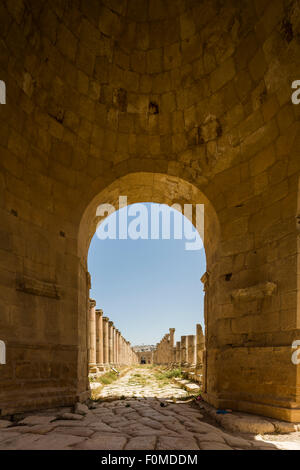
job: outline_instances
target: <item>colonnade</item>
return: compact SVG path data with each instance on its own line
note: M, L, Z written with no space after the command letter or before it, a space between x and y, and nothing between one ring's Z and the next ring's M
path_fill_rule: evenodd
M103 310L99 309L96 309L96 301L90 298L89 303L89 373L95 373L106 370L107 367L111 366L130 365L138 363L138 358L136 354L133 350L129 341L124 338L119 330L115 327L113 322L107 317L103 315Z
M169 333L165 334L161 341L156 346L154 353L153 363L160 365L175 365L187 368L195 368L197 373L200 373L204 360L205 340L201 325L197 323L196 328L196 334L194 335L181 336L181 339L174 344L174 338L175 328L169 328Z

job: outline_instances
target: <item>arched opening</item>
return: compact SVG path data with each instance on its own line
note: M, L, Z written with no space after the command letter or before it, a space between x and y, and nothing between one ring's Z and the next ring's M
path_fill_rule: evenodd
M81 261L81 266L88 270L87 259L90 243L101 218L97 214L97 209L100 204L110 204L116 208L119 208L119 196L127 196L127 205L135 203L148 201L153 203L166 204L171 206L175 204L183 206L189 204L195 207L198 205L204 205L204 223L202 236L207 260L207 272L213 273L216 268L219 248L219 226L215 211L206 196L194 186L178 177L173 177L161 174L145 173L132 173L117 180L93 198L85 212L81 221L78 240L79 240L78 248ZM86 279L90 276L82 275L80 278L82 283L79 292L79 305L86 306L88 301L87 294L90 284L86 285ZM86 351L82 351L82 357L85 362L85 370L87 370L87 358ZM197 225L195 209L192 214L192 221L195 227ZM86 308L84 308L80 316L86 319ZM206 334L208 330L207 318L205 318L206 324ZM199 291L202 289L199 284ZM206 311L204 314L207 317Z
M300 335L299 216L299 108L291 101L291 84L298 79L299 35L299 9L297 0L252 2L173 0L100 0L96 2L27 2L7 0L1 3L0 58L1 78L7 85L6 105L1 105L1 135L0 336L6 347L6 366L1 366L0 389L1 415L48 407L69 405L89 397L87 366L89 277L86 263L89 244L96 227L95 207L103 201L114 203L122 193L130 196L129 204L145 200L162 203L204 201L207 216L205 240L208 272L202 277L206 294L206 399L220 408L231 408L295 422L300 422L300 369L290 359Z
M105 204L98 212L104 217L91 241L88 259L88 270L91 276L91 297L104 312L91 319L96 325L96 340L93 326L90 342L91 355L90 364L92 387L99 395L101 386L100 378L112 364L120 368L130 365L124 363L121 350L113 353L108 364L105 349L107 341L106 334L103 330L103 318L110 317L112 330L110 348L120 349L119 331L130 343L136 355L135 363L161 365L178 369L178 373L191 374L193 379L202 379L202 362L200 358L203 347L204 316L203 311L204 295L200 280L206 270L206 260L203 244L199 233L203 231L204 208L200 204L197 208L187 204L183 207L150 203L123 205L123 195L119 209L106 217L106 210L113 210ZM187 351L180 347L183 337L191 342L188 357L184 357ZM189 219L193 210L196 214L197 231ZM161 341L168 331L168 349L164 350ZM196 354L197 346L200 354Z

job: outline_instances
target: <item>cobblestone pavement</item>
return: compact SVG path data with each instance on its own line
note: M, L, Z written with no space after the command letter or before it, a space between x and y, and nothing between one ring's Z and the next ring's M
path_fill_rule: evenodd
M153 370L137 368L130 371L115 383L104 387L100 397L130 395L130 398L105 401L99 401L92 410L83 405L78 405L73 414L67 409L35 413L14 424L4 420L0 420L0 450L31 449L84 449L107 450L134 450L138 449L149 450L212 450L298 448L297 443L282 439L275 441L273 435L268 436L269 442L263 441L260 436L239 435L226 432L217 426L209 423L199 407L190 403L173 403L165 401L167 397L177 397L180 401L187 393L176 385L162 380L156 380Z
M166 378L156 370L146 367L144 368L140 367L132 370L123 377L118 380L118 381L104 387L99 394L99 398L118 397L134 397L138 398L145 397L149 398L158 397L162 399L167 398L174 398L178 399L187 397L188 393L176 384Z

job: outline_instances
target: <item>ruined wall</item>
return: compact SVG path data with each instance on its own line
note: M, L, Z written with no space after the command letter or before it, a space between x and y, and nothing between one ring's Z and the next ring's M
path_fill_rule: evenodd
M196 0L61 1L5 0L0 5L0 77L7 85L7 104L0 107L0 212L1 220L0 243L0 338L6 343L7 365L0 365L0 408L4 414L10 411L72 403L88 396L88 294L87 257L88 243L94 229L95 198L115 200L120 191L130 196L131 201L186 202L206 200L208 228L205 238L207 265L205 324L206 357L205 388L208 400L214 404L299 421L299 367L291 363L291 342L300 337L299 296L298 228L299 128L300 107L291 104L291 82L299 78L299 6L296 0L232 1ZM267 281L277 285L271 296L266 286ZM235 291L255 286L242 297Z

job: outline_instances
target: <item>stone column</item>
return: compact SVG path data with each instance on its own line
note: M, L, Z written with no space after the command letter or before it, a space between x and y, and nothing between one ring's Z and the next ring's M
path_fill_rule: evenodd
M195 336L193 335L188 335L187 338L187 361L189 365L190 366L194 364L194 355L195 347L194 349L195 340Z
M119 330L118 329L117 342L117 348L118 354L117 352L118 360L118 364L121 364L121 344L120 346L121 340L120 342L121 338L121 334Z
M127 365L131 364L130 363L130 343L131 342L127 341Z
M127 344L125 340L125 338L123 338L123 364L126 365L126 355L127 349L126 351L127 345Z
M103 312L101 309L97 309L96 312L96 358L97 366L99 370L103 370L104 369L103 364L103 317Z
M108 365L109 363L109 318L107 317L103 317L103 360L104 364Z
M124 357L125 352L124 351L124 339L122 334L121 339L121 364L123 365L125 364Z
M112 365L114 360L113 353L113 322L111 321L108 322L109 328L109 364Z
M181 336L181 365L186 365L187 362L186 351L187 353L186 342L187 337L185 336Z
M203 362L204 339L203 331L201 326L202 325L198 324L196 326L196 362L197 366L202 366Z
M117 331L118 331L115 327L114 329L114 364L116 365L118 364L117 349L117 338L118 334Z
M174 338L175 328L170 328L169 331L169 357L168 361L171 365L174 361Z
M180 362L180 345L181 345L180 341L177 341L176 344L176 351L175 360L176 364L178 364L179 366Z
M115 331L115 364L117 365L119 364L118 351L118 334L119 330L117 328Z
M112 359L111 361L114 366L115 364L115 327L113 323L112 328Z
M125 362L127 366L128 364L128 341L125 341Z
M93 373L98 372L98 370L96 364L96 311L95 309L96 305L96 301L92 299L90 299L89 305L90 311L89 320L90 342L89 363L89 371Z
M204 299L204 311L205 333L205 348L203 352L203 375L202 379L203 385L203 392L207 394L208 386L208 379L207 381L208 375L208 350L207 343L209 335L210 328L208 310L209 300L208 296L209 292L210 276L209 272L205 272L201 279L202 284L203 282L203 289L205 294Z
M86 371L85 375L86 383L86 390L90 389L89 375L90 353L90 344L91 340L90 335L90 296L91 282L91 278L90 274L87 270L86 273L86 326L86 346L87 350L86 355L87 355L86 366Z

